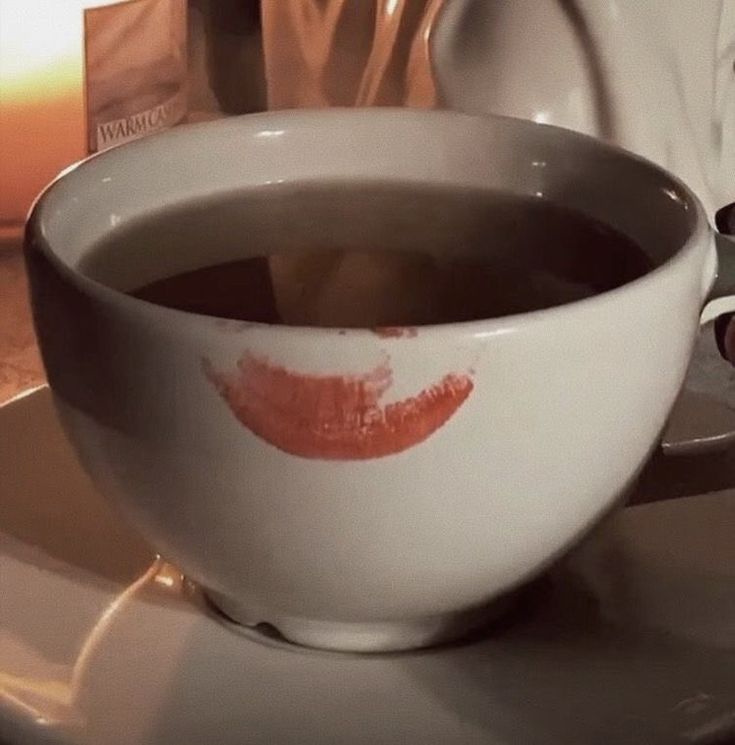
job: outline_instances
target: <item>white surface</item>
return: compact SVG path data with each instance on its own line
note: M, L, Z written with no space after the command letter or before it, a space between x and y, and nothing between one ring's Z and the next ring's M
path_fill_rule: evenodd
M458 614L476 609L535 573L578 536L619 497L654 446L681 386L699 325L699 313L714 276L714 245L700 205L683 185L650 164L576 133L526 122L435 112L377 109L266 114L177 129L95 157L56 183L39 202L30 223L29 269L40 342L50 382L66 424L94 478L154 546L215 595L234 617L247 622L271 622L294 640L324 647L338 625L341 646L381 649L416 646L451 630ZM234 324L150 305L97 285L74 271L99 237L160 207L235 191L270 183L334 178L399 180L507 189L526 196L538 193L611 223L641 243L658 264L656 270L616 290L538 313L422 328L412 338L384 339L367 329L341 330ZM244 430L203 373L202 359L220 371L233 372L245 353L293 371L327 377L365 373L389 359L393 382L385 404L426 390L449 373L471 375L473 390L447 423L421 442L383 458L334 460L297 456ZM159 260L129 261L130 269L182 270L248 254L249 243L212 239L216 232L249 235L237 209L223 218L214 207L185 235L155 242ZM159 258L166 250L180 261L175 267ZM149 172L153 160L167 165Z
M483 641L466 646L423 653L365 657L284 649L243 638L208 615L171 566L152 562L151 552L115 519L79 469L57 424L45 389L0 409L0 741L5 745L202 745L315 745L433 743L445 745L661 745L733 742L735 727L735 492L625 510L600 528L582 548L527 598L514 620Z
M649 158L683 178L704 202L709 213L735 199L732 175L735 171L735 3L728 0L517 0L447 0L432 37L433 65L444 102L463 111L506 114L564 126L612 141Z

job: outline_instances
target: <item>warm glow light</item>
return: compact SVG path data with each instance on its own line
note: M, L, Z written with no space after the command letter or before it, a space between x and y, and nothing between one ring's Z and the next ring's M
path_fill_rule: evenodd
M84 64L83 11L86 7L107 4L80 0L0 0L0 229L22 222L33 198L62 168L86 155L86 115L83 88Z
M52 88L74 81L80 63L81 25L82 13L86 8L115 4L118 0L0 0L0 95L2 99L18 93L31 97L47 90L50 83Z
M11 0L0 0L0 94L4 102L9 97L24 94L29 97L46 94L47 83L52 87L61 86L73 79L80 55L79 20L79 3L73 2L15 2Z

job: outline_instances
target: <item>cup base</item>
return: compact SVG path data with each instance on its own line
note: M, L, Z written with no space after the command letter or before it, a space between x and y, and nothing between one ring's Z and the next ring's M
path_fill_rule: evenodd
M237 627L255 632L272 642L274 637L298 646L322 650L361 653L379 653L407 651L449 643L473 635L506 614L514 604L513 596L503 596L480 608L459 612L392 622L344 622L312 619L279 615L256 618L240 603L224 596L205 590L208 599L225 618Z

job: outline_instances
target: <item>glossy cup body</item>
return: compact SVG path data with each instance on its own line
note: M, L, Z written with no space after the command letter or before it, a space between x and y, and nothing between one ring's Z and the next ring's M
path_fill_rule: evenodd
M186 127L96 156L62 177L39 200L29 221L26 248L37 331L50 383L64 423L89 473L161 554L180 565L233 619L250 624L269 622L294 641L316 646L370 650L417 647L457 633L478 620L488 603L538 572L569 545L624 493L656 444L684 377L716 263L712 234L696 198L676 179L644 160L569 131L506 118L481 118L446 112L338 111L268 113ZM643 246L657 265L649 274L618 289L556 308L508 317L404 330L294 328L235 322L164 309L103 286L78 271L84 257L113 230L164 208L240 193L268 184L337 179L470 186L543 197L590 214L625 232ZM238 257L208 240L222 220L200 225L201 250L182 257L179 271ZM336 435L329 428L351 385L366 391L375 406ZM226 230L243 232L237 256L248 256L247 227L230 214ZM154 280L156 263L148 258L130 272ZM303 395L310 408L296 417L290 401Z

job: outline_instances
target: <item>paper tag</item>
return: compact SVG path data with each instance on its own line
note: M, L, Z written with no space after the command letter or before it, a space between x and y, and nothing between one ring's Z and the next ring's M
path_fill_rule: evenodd
M84 10L86 102L89 152L94 153L170 127L183 119L187 111L186 6L185 0L129 0L125 2Z

